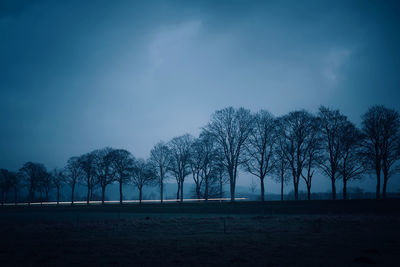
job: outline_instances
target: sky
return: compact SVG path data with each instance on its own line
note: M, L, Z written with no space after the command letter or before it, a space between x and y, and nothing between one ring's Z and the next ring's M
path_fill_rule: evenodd
M266 109L278 116L297 109L306 109L315 113L321 104L338 109L356 124L360 124L360 117L371 105L380 104L400 110L400 4L395 1L219 1L112 1L0 0L0 167L16 171L26 161L43 162L48 168L63 167L68 158L106 146L129 149L136 157L148 157L154 143L187 133L197 135L215 110L229 106L244 107L254 111ZM316 190L329 190L328 178L316 182ZM366 180L364 187L373 191L374 179ZM400 189L400 183L395 183L394 190ZM250 179L243 179L245 185Z

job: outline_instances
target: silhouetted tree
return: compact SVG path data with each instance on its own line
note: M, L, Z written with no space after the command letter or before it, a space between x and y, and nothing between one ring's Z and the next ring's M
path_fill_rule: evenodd
M41 181L44 175L48 174L44 165L39 163L27 162L21 167L19 171L22 177L23 176L26 180L27 184L29 193L29 200L28 204L29 204L33 201L35 196L35 192L37 189L42 190L41 185Z
M286 158L284 151L285 137L280 134L277 134L277 141L274 150L274 162L275 162L273 171L275 180L281 184L280 192L281 196L281 200L283 200L284 192L284 185L289 181L290 177L289 173L290 171L290 166L288 161Z
M199 200L201 197L201 190L202 184L204 180L204 176L202 174L201 176L202 169L204 162L204 153L200 138L196 140L194 140L191 147L190 158L190 168L192 173L192 177L195 183L195 188L196 196Z
M308 136L306 140L306 158L305 162L306 168L305 166L306 176L302 171L301 175L306 184L307 190L307 199L311 201L311 191L312 179L316 168L321 160L321 136L319 120L313 116L310 120L311 126L310 124L309 132Z
M184 181L186 176L190 174L190 155L191 147L193 139L190 135L186 134L181 136L173 138L169 143L169 149L171 152L171 161L170 170L174 175L177 181L178 187L177 198L179 201L179 195L181 203L183 200L183 187Z
M6 169L0 169L0 182L1 198L1 202L3 206L4 204L4 202L7 201L8 197L8 193L10 190L12 186L12 173L10 172Z
M260 179L261 197L261 201L264 201L264 180L267 174L268 174L274 169L274 155L273 153L276 140L276 123L274 118L268 111L262 110L252 116L254 121L253 128L245 144L245 154L246 160L244 164L245 170Z
M132 170L134 166L134 158L132 154L128 151L123 149L116 149L111 152L113 161L112 164L117 176L116 179L119 184L120 202L120 204L122 204L123 196L122 185L129 181Z
M359 178L364 171L363 163L360 156L361 150L361 145L363 141L363 137L360 131L356 127L353 123L349 122L344 126L342 134L342 142L341 140L342 148L342 157L339 163L339 174L343 181L343 199L347 200L347 182L355 178Z
M243 146L252 130L252 118L249 110L243 108L235 109L232 106L224 109L216 111L211 117L211 122L206 126L204 130L210 133L215 139L223 154L223 161L228 173L230 181L231 202L235 200L235 191L238 168L243 162L241 158Z
M93 191L93 189L96 184L96 178L95 173L96 175L95 156L96 158L95 153L91 152L83 155L79 157L80 168L81 168L84 174L82 178L83 183L87 186L87 203L88 205L92 197Z
M152 184L156 179L155 175L154 170L149 162L142 159L139 159L135 160L133 169L131 177L131 182L138 188L139 192L139 204L143 203L142 202L142 191L144 186Z
M339 170L339 164L343 153L342 149L343 147L341 142L344 129L348 122L346 116L340 114L339 110L332 110L326 107L321 106L318 114L320 121L321 125L322 145L322 151L320 161L320 166L323 172L329 177L331 181L332 191L332 199L335 200L336 198L336 187L335 183L339 176L338 172Z
M116 171L113 167L114 158L113 149L111 148L107 147L102 149L96 150L92 152L95 156L95 174L97 182L96 183L100 185L102 193L101 201L104 205L106 186L112 183L116 180Z
M160 198L161 204L163 201L163 188L167 173L170 168L171 160L171 154L169 149L167 145L166 145L162 142L158 142L152 149L150 153L150 162L153 167L158 178L158 183L160 187Z
M84 173L84 172L81 167L81 162L79 157L71 157L67 162L65 169L65 180L67 184L71 187L71 205L75 204L74 203L74 199L75 187L78 181L83 177Z
M281 117L278 121L278 128L280 141L281 152L287 161L290 169L294 187L294 196L295 200L298 200L298 188L301 176L305 166L306 168L308 147L309 143L307 141L310 137L313 127L313 116L306 111L302 110L300 111L295 111Z
M45 194L45 199L47 203L49 200L49 193L53 186L54 186L53 182L53 177L50 173L46 171L42 178L41 184L43 188L43 190Z
M53 183L54 187L55 186L57 193L56 192L57 201L57 205L59 205L60 199L60 190L62 186L66 181L66 178L62 170L56 168L51 172Z

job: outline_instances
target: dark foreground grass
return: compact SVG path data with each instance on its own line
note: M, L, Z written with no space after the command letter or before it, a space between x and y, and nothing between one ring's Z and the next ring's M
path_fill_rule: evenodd
M124 206L28 207L4 207L0 209L0 266L99 266L103 265L118 266L228 266L359 266L373 264L380 266L399 266L400 254L400 200L382 201L363 200L361 201L303 201L273 202L205 203L128 205Z

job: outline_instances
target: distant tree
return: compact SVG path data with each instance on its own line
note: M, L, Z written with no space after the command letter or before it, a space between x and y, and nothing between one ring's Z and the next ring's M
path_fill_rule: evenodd
M112 167L115 171L117 176L116 177L117 182L119 183L120 203L121 204L122 204L123 196L122 186L130 180L130 176L132 172L132 170L134 166L134 158L132 154L128 151L123 149L116 149L112 151Z
M42 190L41 183L43 176L47 174L47 171L44 165L39 163L27 162L21 167L19 171L21 176L25 178L26 180L27 185L29 193L29 200L28 204L30 205L30 204L34 199L36 190Z
M363 144L363 153L367 169L375 171L377 180L376 193L376 198L379 199L380 197L381 172L383 172L384 178L382 197L386 198L387 183L389 179L397 169L394 165L400 156L399 146L400 132L400 125L398 112L380 105L378 105L370 108L362 117L362 131L365 137Z
M322 151L320 161L320 166L323 172L329 177L331 181L332 191L332 199L335 200L336 198L336 181L339 177L339 166L341 158L343 153L342 148L342 136L344 129L348 122L346 116L340 114L339 110L332 110L326 107L322 106L319 109L319 117L321 125L322 145Z
M0 169L0 182L1 198L1 202L3 206L5 201L6 202L8 198L8 194L10 190L12 187L12 173L10 172L6 169Z
M244 170L260 179L261 197L261 201L264 201L264 179L274 169L274 156L273 152L277 137L276 132L276 122L273 116L268 111L262 110L252 116L254 121L253 128L245 144L245 157Z
M14 203L17 204L18 200L18 192L21 185L21 178L17 173L13 172L9 172L10 177L11 181L11 186L13 190L14 194Z
M318 119L312 116L310 123L309 133L307 138L305 148L306 146L306 158L305 162L306 168L305 166L306 175L302 171L301 176L306 183L307 191L307 199L311 201L311 191L312 179L319 162L321 161L321 139L320 124Z
M155 175L154 170L149 162L145 160L141 159L139 159L135 160L131 178L131 182L138 188L139 192L139 204L143 203L142 202L142 194L143 188L144 186L152 184L156 180L156 176Z
M201 174L204 162L204 153L202 144L200 139L195 139L197 140L194 140L191 147L190 158L190 167L192 174L193 180L195 183L195 190L197 199L201 199L201 192L202 184L204 180L204 176L202 175Z
M45 171L47 172L43 175L41 182L42 187L45 194L45 201L48 202L49 200L49 193L52 188L53 188L54 184L53 177L50 172Z
M211 122L203 129L214 137L221 151L223 151L223 162L229 176L230 186L231 201L235 201L235 190L238 171L239 166L243 163L242 154L243 147L252 130L252 118L249 110L243 108L235 109L231 107L216 111L211 117Z
M65 175L65 181L71 188L71 205L75 204L74 203L74 198L75 188L78 181L83 177L84 173L83 169L81 167L82 161L81 163L81 158L77 157L71 157L67 162L64 175Z
M96 183L100 185L102 193L101 196L101 201L104 205L106 186L116 181L116 177L117 173L113 167L114 157L115 155L112 148L107 147L105 148L96 150L92 152L95 156L95 176L97 181Z
M186 176L190 174L190 155L191 147L193 139L190 135L186 134L181 136L173 138L169 143L169 149L171 152L171 161L170 170L174 175L177 181L178 187L177 196L177 200L179 200L179 195L181 203L183 200L183 186Z
M51 173L52 178L54 187L56 188L57 194L56 192L57 201L57 205L59 205L60 199L60 190L66 181L66 177L64 174L63 170L62 170L55 168Z
M217 178L218 190L218 196L220 199L223 198L224 194L223 187L224 185L229 183L230 182L230 178L228 174L227 169L223 162L224 156L222 151L216 150L216 155L215 164L214 171L215 169L215 174Z
M313 117L309 112L302 110L298 111L295 111L281 117L278 121L278 132L280 140L280 147L281 155L283 155L288 163L294 187L294 196L295 200L298 200L298 189L301 176L303 171L307 165L307 155L309 142L308 141L313 128Z
M249 186L250 191L254 194L257 188L257 184L254 180L254 177L253 179L252 177L251 182Z
M171 154L169 149L167 145L166 145L162 142L158 142L152 149L150 153L150 162L153 167L155 171L155 173L158 178L158 183L160 187L160 198L161 204L163 201L163 193L164 182L166 178L167 173L170 168L171 162Z
M353 179L360 178L364 171L364 165L361 159L360 161L361 150L361 146L363 141L363 137L360 131L356 127L353 123L349 122L344 126L342 134L342 142L341 140L342 148L342 156L339 163L339 176L343 181L343 199L347 200L347 182Z
M83 155L79 157L80 168L81 168L84 174L82 177L82 181L87 187L87 204L89 204L89 202L92 198L93 192L93 190L96 184L96 168L95 163L96 157L95 153L91 152Z

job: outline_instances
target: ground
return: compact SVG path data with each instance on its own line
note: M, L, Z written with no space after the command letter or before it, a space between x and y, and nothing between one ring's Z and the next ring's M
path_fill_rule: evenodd
M275 202L203 203L124 205L93 206L27 207L0 207L0 266L98 266L102 265L119 266L317 266L358 266L374 264L378 266L399 266L400 252L400 200L383 201L361 200L350 201L296 201Z

